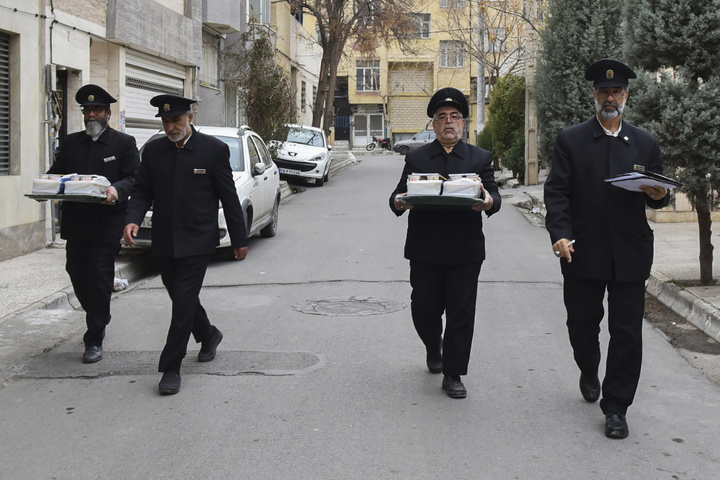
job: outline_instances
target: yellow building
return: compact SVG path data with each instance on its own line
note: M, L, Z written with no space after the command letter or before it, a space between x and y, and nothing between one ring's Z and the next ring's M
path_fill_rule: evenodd
M477 0L418 0L413 11L417 25L417 37L409 52L404 52L396 45L380 46L372 57L363 57L348 51L352 47L350 42L346 48L347 56L338 69L338 83L335 98L335 135L337 140L349 140L354 147L365 146L374 137L390 137L395 141L405 139L420 131L431 127L426 112L428 100L437 89L451 85L466 94L470 104L470 116L467 122L467 140L474 145L478 124L484 121L477 114L477 98L478 58L483 59L485 84L490 86L499 74L522 71L524 55L523 40L525 24L521 17L507 12L522 12L523 0L508 0L482 1L482 24L479 19L480 5ZM488 87L484 96L488 101Z

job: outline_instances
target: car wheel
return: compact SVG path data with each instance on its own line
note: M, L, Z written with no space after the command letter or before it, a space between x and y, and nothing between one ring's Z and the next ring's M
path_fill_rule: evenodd
M368 151L372 151L375 147L375 143L373 142L371 143L370 143L366 146L366 150Z
M400 148L399 146L398 153L400 153L402 155L406 155L409 151L409 147L405 146L401 146Z
M328 167L328 169L324 177L323 178L324 182L328 182L330 177L330 167Z
M261 237L268 238L276 236L278 222L279 212L279 199L276 199L274 204L270 223L260 230Z
M316 187L320 187L323 186L324 182L324 178L322 176L321 178L315 179L315 185Z

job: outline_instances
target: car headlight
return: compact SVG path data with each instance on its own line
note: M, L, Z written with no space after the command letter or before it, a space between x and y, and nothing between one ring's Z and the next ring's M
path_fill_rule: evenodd
M318 163L322 161L323 159L323 155L319 155L314 157L310 159L309 160L309 161Z

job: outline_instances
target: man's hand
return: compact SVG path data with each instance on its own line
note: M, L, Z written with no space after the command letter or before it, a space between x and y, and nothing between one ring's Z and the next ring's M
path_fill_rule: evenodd
M101 203L104 205L115 205L119 199L117 190L113 186L109 186L104 192L107 196L107 198Z
M565 238L562 238L555 243L552 248L555 254L558 258L566 258L569 264L572 262L572 258L571 254L574 253L574 241L571 241Z
M139 231L139 225L132 223L128 223L125 228L123 234L125 242L129 245L136 245L134 238L136 238Z
M414 205L406 203L399 199L399 197L402 197L407 195L406 193L403 193L396 195L394 199L394 205L396 209L401 211L411 209L412 209Z
M240 247L238 248L233 248L234 255L234 259L237 261L243 260L246 256L248 251L248 247Z
M473 210L480 211L487 211L491 209L494 205L494 201L493 197L489 194L482 184L480 185L484 199L482 202L475 204L471 207Z
M644 185L639 188L653 200L660 200L664 198L667 194L668 190L660 186L652 186Z

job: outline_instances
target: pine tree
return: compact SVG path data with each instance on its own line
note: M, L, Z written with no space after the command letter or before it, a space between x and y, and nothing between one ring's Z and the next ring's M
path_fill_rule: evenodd
M564 128L583 122L595 114L592 92L592 84L584 79L585 69L600 58L614 58L621 60L623 40L622 35L622 9L620 0L549 0L545 27L541 32L541 51L538 61L534 92L537 103L539 130L539 154L542 161L550 165L552 151L557 134Z
M685 184L681 191L686 193L698 216L700 251L700 280L703 285L712 283L713 247L711 241L711 208L718 205L718 192L720 188L720 0L634 0L628 6L626 29L626 49L629 61L634 65L648 70L651 74L641 75L637 84L637 92L631 91L629 106L631 121L656 136L660 142L665 171Z
M491 102L489 108L490 116L486 130L490 131L492 138L492 145L496 154L501 160L502 164L513 172L513 176L523 182L525 174L525 78L517 75L509 74L501 77L497 82L491 94Z

